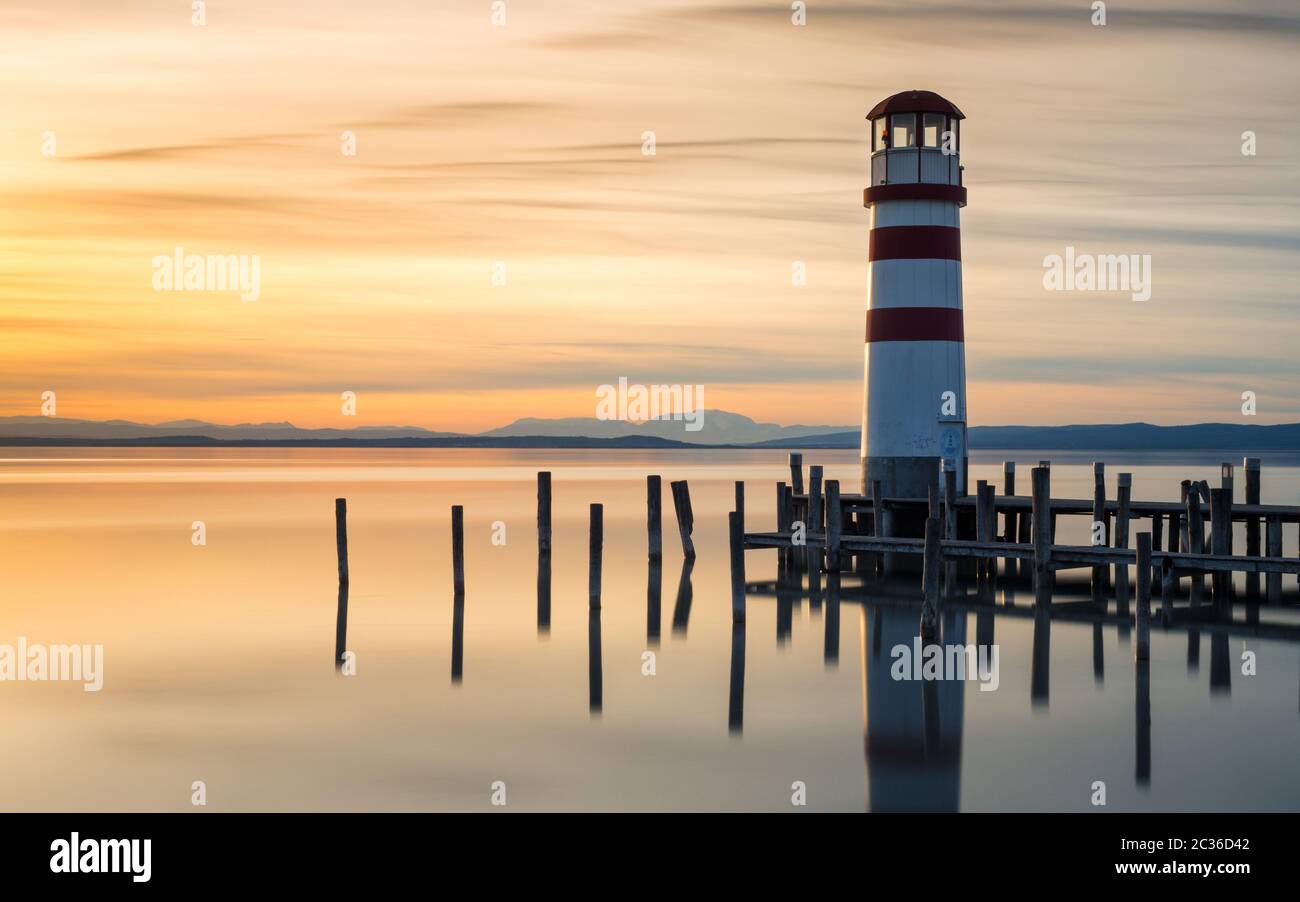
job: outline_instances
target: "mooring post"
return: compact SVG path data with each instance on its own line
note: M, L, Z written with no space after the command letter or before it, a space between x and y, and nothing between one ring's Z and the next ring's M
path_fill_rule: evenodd
M1245 505L1259 505L1261 497L1261 458L1245 457L1242 462L1245 473ZM1261 525L1258 517L1253 516L1246 520L1245 530L1246 554L1252 557L1259 556L1261 549ZM1249 597L1257 597L1260 589L1260 575L1256 573L1247 573L1245 577L1246 592Z
M840 568L840 553L842 518L840 495L840 486L838 480L827 480L825 485L827 512L827 570L831 572L838 572Z
M684 556L688 560L695 560L696 554L691 536L693 529L693 514L691 508L688 483L684 480L670 483Z
M1137 534L1136 569L1137 597L1135 658L1140 661L1148 660L1150 644L1152 535L1148 532L1141 532Z
M1211 543L1211 555L1228 555L1228 529L1225 515L1226 505L1224 488L1210 489ZM1225 583L1229 583L1231 575L1214 571L1211 577L1211 584L1213 599L1216 604L1223 604L1227 602L1227 595Z
M735 509L743 531L745 520L745 484L743 480L735 480Z
M661 475L648 475L647 480L647 513L648 535L648 555L650 560L660 560L662 556L662 508Z
M745 590L746 579L745 574L743 525L739 512L732 511L729 515L730 554L732 588L732 606L733 624L744 624L746 603Z
M603 505L599 503L590 503L589 567L589 608L598 610L601 606L602 561L603 549Z
M537 520L539 553L547 554L551 553L551 541L552 537L551 522L551 473L547 471L542 471L537 473L537 495L538 501Z
M984 490L986 495L985 506L987 521L985 529L987 541L994 544L997 540L996 484L989 482L985 484ZM986 559L986 574L990 579L997 576L997 557ZM1055 524L1053 524L1053 537L1055 533Z
M874 537L880 538L888 535L888 525L883 504L883 489L881 480L872 480L871 485L872 515L872 533ZM885 558L884 553L879 553L875 557L877 575L884 572Z
M1162 559L1160 572L1161 578L1161 612L1162 622L1167 625L1173 622L1173 605L1177 587L1176 572L1170 559L1167 557Z
M459 596L463 595L465 587L464 574L464 540L463 517L463 505L453 505L451 509L452 529L454 588L455 594Z
M1183 509L1179 524L1179 543L1178 550L1185 554L1191 552L1190 501L1192 490L1191 480L1182 480L1180 487L1180 503Z
M941 568L942 558L941 545L942 523L937 517L928 517L926 521L923 560L923 604L920 629L922 641L934 640L938 634L939 607L941 596Z
M1233 554L1232 510L1234 505L1234 464L1225 461L1221 466L1221 487L1224 498L1223 502L1226 527L1226 554ZM1231 581L1231 574L1227 574L1227 578Z
M987 507L988 503L987 482L979 479L975 495L976 507L975 523L976 527L976 541L982 543L991 541L988 531L989 516ZM987 577L989 568L987 559L983 557L976 557L976 575L979 580Z
M1132 473L1119 473L1117 487L1117 511L1115 528L1114 547L1119 548L1129 548L1129 529L1131 509Z
M1036 604L1043 606L1051 604L1051 591L1050 498L1050 471L1048 467L1039 466L1033 469L1031 476L1032 490L1032 512L1034 555L1034 583Z
M785 502L786 482L777 482L776 487L776 532L781 533L785 533L790 531L790 525L786 518L786 507Z
M349 589L349 578L347 548L346 499L338 498L335 503L336 523L336 543L338 563L338 588L336 618L336 637L335 660L336 666L342 666L346 649L347 616Z
M799 495L804 494L803 463L803 458L801 453L793 452L789 452L789 463L791 474L791 485L794 494Z
M1151 528L1153 549L1157 551L1162 550L1164 543L1164 519L1163 515L1159 513L1154 513L1151 518Z
M335 502L336 526L336 541L338 572L339 583L345 584L349 582L349 571L347 541L346 498L337 498Z
M1093 464L1094 476L1094 486L1092 520L1089 532L1089 545L1096 545L1094 538L1098 531L1098 524L1101 524L1100 537L1102 546L1109 545L1111 537L1106 533L1109 522L1106 512L1105 463L1096 460ZM1104 565L1092 567L1092 597L1095 602L1104 602L1107 585L1108 568Z
M939 486L935 483L931 483L927 486L928 494L928 502L927 509L929 517L941 518L939 496Z
M1004 479L1004 496L1008 498L1015 497L1015 461L1004 461L1003 467ZM1004 516L1004 541L1008 543L1014 543L1017 537L1016 524L1016 512L1008 507Z
M1276 516L1270 516L1267 521L1267 556L1280 558L1282 554L1282 524L1280 518ZM1266 580L1267 590L1267 599L1270 604L1279 604L1281 600L1282 574L1275 572L1269 572Z
M823 467L819 465L811 465L809 471L810 475L808 501L809 505L808 529L810 533L824 534L823 520L824 516L822 499L823 483Z
M956 497L956 471L944 462L943 467L944 495L945 539L957 539L957 514L955 505Z

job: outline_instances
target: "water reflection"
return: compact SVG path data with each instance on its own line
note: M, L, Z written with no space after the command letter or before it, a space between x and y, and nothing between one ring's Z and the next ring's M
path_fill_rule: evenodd
M684 558L680 575L677 594L672 623L672 631L675 636L686 637L688 627L693 596L693 590L691 577L695 562L695 558Z

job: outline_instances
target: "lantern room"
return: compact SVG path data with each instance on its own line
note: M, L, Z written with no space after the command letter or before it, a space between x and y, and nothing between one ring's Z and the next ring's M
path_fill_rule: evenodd
M871 123L871 185L914 183L961 185L960 144L960 123L965 117L955 105L934 92L916 90L898 93L878 103L867 116Z

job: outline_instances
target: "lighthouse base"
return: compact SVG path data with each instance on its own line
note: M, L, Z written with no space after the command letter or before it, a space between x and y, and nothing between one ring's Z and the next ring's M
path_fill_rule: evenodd
M862 495L871 495L872 483L878 479L881 483L882 496L886 498L923 500L928 498L930 486L935 486L939 496L942 500L941 457L888 457L870 456L861 459ZM896 509L885 512L880 534L890 537L924 537L927 511L922 505L903 510ZM919 572L922 561L918 555L884 554L885 572ZM963 494L968 459L962 457L958 494Z

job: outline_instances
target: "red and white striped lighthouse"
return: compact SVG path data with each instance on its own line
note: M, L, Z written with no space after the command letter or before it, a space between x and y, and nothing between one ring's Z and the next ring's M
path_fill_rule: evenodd
M869 294L866 324L864 409L861 451L864 494L879 479L884 497L925 498L929 485L939 482L940 461L957 470L958 490L964 493L967 467L965 374L959 210L966 202L958 153L959 123L965 117L953 103L930 91L905 91L879 102L868 115L872 137L870 186L864 192L864 206L870 211Z

